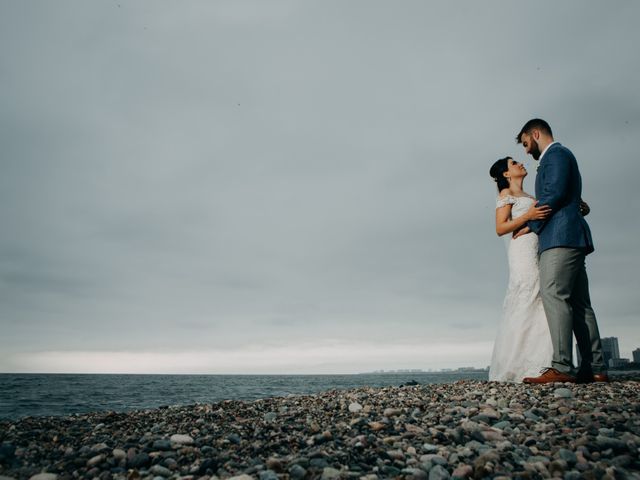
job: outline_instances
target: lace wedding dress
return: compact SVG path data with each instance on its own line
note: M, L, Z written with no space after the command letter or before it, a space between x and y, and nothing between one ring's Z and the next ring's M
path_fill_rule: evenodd
M530 233L513 240L511 235L506 235L509 269L509 282L503 306L503 316L499 326L494 346L489 373L489 380L496 381L521 382L525 376L538 376L541 369L551 366L553 351L550 334L539 291L538 248L538 238L536 234ZM511 215L514 219L524 214L536 200L529 197L518 197L509 196L498 199L496 209L511 203L512 207Z

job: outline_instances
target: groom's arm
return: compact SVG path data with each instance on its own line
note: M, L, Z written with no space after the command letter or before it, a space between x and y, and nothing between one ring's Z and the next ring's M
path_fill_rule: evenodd
M538 205L548 205L551 209L551 214L547 219L529 221L527 224L532 231L539 234L549 220L560 208L565 198L567 192L570 174L571 162L567 153L561 149L552 152L548 152L549 157L545 159L545 167L543 181L540 189L538 200Z

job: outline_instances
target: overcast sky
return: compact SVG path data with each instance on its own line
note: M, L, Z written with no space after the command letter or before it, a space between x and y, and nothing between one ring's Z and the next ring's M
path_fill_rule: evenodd
M524 189L534 193L535 164L513 140L522 125L533 116L548 120L558 140L573 150L579 162L597 252L587 258L592 297L602 336L618 336L623 357L640 346L639 221L640 56L639 3L635 1L268 1L0 1L0 372L296 373L346 373L398 368L487 367L507 285L506 243L494 231L495 185L487 174L494 160L509 154L530 168Z

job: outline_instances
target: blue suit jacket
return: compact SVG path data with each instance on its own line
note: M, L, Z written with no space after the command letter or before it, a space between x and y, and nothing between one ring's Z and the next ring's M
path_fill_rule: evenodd
M584 249L587 255L594 251L593 243L589 226L580 212L580 207L582 183L576 159L570 150L559 143L555 143L549 147L540 162L537 174L535 188L536 197L540 205L549 205L552 210L551 216L545 220L528 221L528 225L539 237L539 252L556 247L564 247Z

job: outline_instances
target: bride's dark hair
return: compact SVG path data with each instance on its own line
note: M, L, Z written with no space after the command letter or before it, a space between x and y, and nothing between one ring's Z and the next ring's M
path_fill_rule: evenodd
M503 176L504 172L508 171L508 160L513 157L506 157L496 161L490 169L490 175L494 180L497 184L498 193L504 189L509 187L509 183L506 177Z

